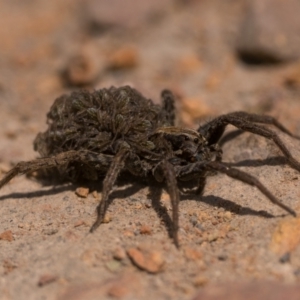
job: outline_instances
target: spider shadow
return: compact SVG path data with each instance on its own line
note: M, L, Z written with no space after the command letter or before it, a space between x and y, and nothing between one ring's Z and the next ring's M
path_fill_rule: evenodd
M264 210L258 211L253 209L249 207L245 207L234 202L230 200L225 199L221 197L213 195L198 196L194 194L186 194L182 196L181 195L181 200L184 201L191 200L192 195L193 196L197 198L196 201L202 202L207 204L213 207L222 208L235 214L242 215L249 215L262 217L267 218L275 218L275 216Z
M161 204L161 198L162 192L165 188L165 185L152 180L146 182L143 180L126 174L125 177L121 175L115 185L117 189L111 192L108 201L108 206L117 198L126 199L137 193L142 189L148 186L149 192L147 196L152 202L152 206L159 219L163 221L169 237L173 240L173 227L174 225L166 207ZM192 200L203 202L213 207L223 208L226 210L239 215L251 215L268 218L274 218L275 216L265 211L256 211L248 207L244 207L229 200L224 199L220 197L212 195L200 196L193 193L185 193L181 192L180 199L181 201ZM75 190L78 186L84 186L96 191L101 192L103 187L102 180L95 182L87 182L79 184L74 184L72 183L56 185L47 190L40 190L32 192L17 193L13 193L6 195L0 197L0 201L10 198L15 198L17 199L38 197L55 195L65 191ZM41 181L43 186L48 186L54 182L50 181Z
M153 184L153 183L149 185L149 190L148 197L152 202L152 206L158 217L158 218L164 222L168 235L170 239L174 239L174 229L173 231L174 226L173 222L168 212L166 207L161 204L161 197L164 187L164 185L160 184Z
M41 189L36 191L30 192L15 192L1 196L0 197L0 201L12 198L18 199L27 198L31 198L55 195L67 191L75 191L79 187L88 187L92 191L96 191L101 193L103 186L102 180L95 182L66 183L65 182L53 181L51 178L48 180L44 178L35 180L40 183L42 187L46 187L51 186L51 188L47 190ZM117 190L113 191L110 195L109 200L109 205L116 198L127 198L133 195L146 186L147 185L140 180L138 182L136 179L130 178L122 178L116 182ZM123 187L123 189L119 189Z
M15 192L1 196L0 197L0 201L12 198L18 199L29 198L33 198L38 197L55 195L65 191L71 190L75 190L75 185L73 188L72 185L74 184L65 184L58 186L54 186L51 188L47 190L39 190L31 192Z
M213 207L222 208L235 214L242 215L248 215L261 217L266 218L274 218L283 216L284 215L275 216L264 210L258 211L248 207L245 207L234 202L217 196L211 195L200 196L193 193L185 193L181 192L180 201L184 201L191 200L202 202L207 204ZM148 197L152 202L152 206L156 213L159 219L163 221L167 231L169 238L173 239L173 222L168 212L166 207L160 203L162 192L165 186L161 184L151 185L149 185L149 192Z
M124 177L122 173L120 177L116 182L115 187L117 187L117 190L113 190L110 194L108 200L108 206L117 198L124 199L128 198L134 195L147 186L147 185L144 181L137 178L127 173ZM102 182L98 184L97 185L97 186L93 185L98 192L102 191L103 186Z
M142 189L148 186L148 191L147 198L151 200L151 204L159 219L162 220L166 227L167 232L170 239L174 239L173 222L170 216L166 207L161 204L161 199L162 193L165 188L165 185L156 181L152 179L144 180L136 177L130 174L126 174L124 177L122 174L118 180L116 185L119 189L112 192L109 197L108 202L108 206L117 198L125 199L137 193ZM100 192L102 190L102 186L98 187ZM121 186L125 186L125 188L120 190Z
M241 135L247 131L244 131L240 129L235 129L237 130L230 131L224 134L223 136L218 143L220 145L221 149L224 145L225 144Z

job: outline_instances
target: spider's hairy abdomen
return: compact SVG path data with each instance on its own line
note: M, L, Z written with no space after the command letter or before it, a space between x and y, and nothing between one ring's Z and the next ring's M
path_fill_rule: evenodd
M74 92L70 95L64 95L56 99L47 116L49 126L47 131L38 135L34 143L35 150L39 152L42 157L50 156L70 150L90 150L98 153L103 152L110 154L114 154L113 145L117 143L118 139L126 142L129 146L134 143L147 148L151 151L151 143L147 143L149 135L153 133L157 127L162 126L166 122L160 106L154 104L151 100L144 97L136 90L128 86L118 88L112 87L105 89L101 89L93 92L83 91Z

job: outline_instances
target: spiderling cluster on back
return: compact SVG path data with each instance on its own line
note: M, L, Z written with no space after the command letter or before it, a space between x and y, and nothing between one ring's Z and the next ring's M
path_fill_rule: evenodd
M93 232L102 222L108 205L108 197L118 176L122 172L127 172L135 176L154 179L159 182L165 182L171 200L173 227L172 235L175 243L178 247L178 205L180 200L179 183L192 182L195 186L197 192L202 194L206 178L211 171L224 173L233 178L256 187L272 202L292 215L297 215L293 210L279 201L259 180L247 173L222 163L222 151L218 143L229 123L239 129L259 135L271 140L276 144L292 167L300 171L300 164L291 154L277 134L262 124L269 124L274 126L289 135L298 138L292 134L275 119L269 116L264 116L240 112L235 112L220 116L200 127L196 130L183 128L175 126L175 112L174 97L170 91L166 90L162 91L162 105L157 105L143 96L136 90L128 86L118 88L112 87L91 92L85 91L74 92L70 95L64 95L56 99L47 115L48 129L43 133L39 133L34 142L34 149L39 152L41 158L26 162L20 162L6 174L0 182L0 188L17 175L40 170L54 169L59 172L60 176L71 181L86 180L103 181L102 199L97 207L97 219L89 231Z

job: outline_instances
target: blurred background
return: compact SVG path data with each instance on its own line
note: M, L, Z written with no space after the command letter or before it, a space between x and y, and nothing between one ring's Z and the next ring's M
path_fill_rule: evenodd
M177 105L180 121L185 126L194 128L208 118L231 111L242 110L273 115L295 133L300 133L300 0L294 0L62 0L12 0L0 2L0 171L6 171L18 161L36 158L32 144L38 132L46 130L46 115L55 98L78 88L92 89L129 84L157 103L160 102L161 89L170 88L178 97ZM185 293L192 281L186 283L185 267L187 262L174 250L176 262L182 262L181 268L176 269L182 281L178 280L178 286L183 285L180 293ZM210 272L215 250L213 245L206 254L211 252L213 257L207 264ZM206 283L201 277L190 292ZM257 252L252 257L254 262L259 252L264 258L268 256L257 247ZM258 264L256 277L261 279L262 264ZM237 279L240 273L230 270L226 273ZM289 272L284 269L276 278L280 280ZM217 260L216 270L215 274L216 280L221 277ZM8 195L3 202L3 209L10 204ZM232 153L240 159L240 154L234 145ZM72 261L69 268L79 276L82 271L74 271ZM261 241L265 241L265 232L261 233ZM49 200L38 196L36 201ZM259 219L266 224L271 224L269 220ZM251 239L252 229L245 236ZM166 272L172 282L174 275ZM23 200L23 205L35 205ZM242 246L248 250L248 244L242 242ZM157 287L167 286L157 281ZM81 234L85 234L88 227L84 227ZM49 257L46 244L45 256ZM7 213L7 225L11 218ZM64 260L68 261L68 249ZM215 185L213 195L219 187ZM249 271L253 264L250 260ZM286 190L295 190L287 186ZM232 270L238 267L236 262ZM12 200L12 207L17 207ZM172 244L168 239L166 245ZM273 186L278 186L277 180ZM264 152L266 147L259 150ZM72 234L69 239L73 242ZM94 205L91 209L94 214Z
M182 122L190 127L205 117L236 110L275 114L281 120L294 118L295 122L288 124L293 131L300 131L300 124L297 120L300 110L297 98L300 85L300 64L296 63L300 55L300 2L296 0L144 0L68 0L62 1L22 0L0 1L0 97L2 138L15 139L28 134L33 136L45 127L45 115L55 98L61 94L77 88L97 88L129 84L158 103L160 91L164 88L171 88L181 100L178 106ZM0 147L0 161L14 160L16 154L7 153L7 147Z

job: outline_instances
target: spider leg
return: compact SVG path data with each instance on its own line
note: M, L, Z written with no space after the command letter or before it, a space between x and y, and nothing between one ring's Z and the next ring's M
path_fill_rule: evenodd
M163 100L162 107L162 111L165 118L169 126L174 126L175 124L175 101L174 96L171 91L167 90L163 90L161 94L162 100Z
M42 169L60 168L71 162L76 162L74 161L82 162L86 163L87 161L96 162L101 165L105 166L109 165L111 159L110 156L99 154L88 151L79 151L69 150L71 151L64 152L51 157L41 158L25 162L26 161L20 162L14 167L1 179L0 184L0 189L6 184L13 178L18 175L24 174L36 171Z
M178 214L180 197L179 192L177 185L176 174L173 165L166 160L165 159L162 163L162 171L163 171L171 201L172 209L173 232L173 237L175 245L178 249L179 246L178 239L179 218Z
M236 112L238 113L234 113L221 116L202 126L197 130L207 138L209 145L217 143L224 131L226 126L230 124L244 131L250 132L264 137L273 141L278 147L282 152L289 162L291 166L300 172L300 163L295 159L279 137L275 132L270 129L260 125L253 123L247 120L258 120L260 117L261 123L264 116L250 115L251 114ZM244 114L249 117L246 119L240 116ZM286 129L283 130L287 133L292 136ZM271 123L272 118L269 119ZM280 126L282 124L278 123Z
M243 129L232 123L235 120L245 121L248 123L257 123L273 125L274 126L283 132L294 138L300 139L300 137L293 134L272 116L252 114L243 111L240 111L222 115L199 127L198 131L206 137L210 144L214 144L218 142L222 135L227 125L231 124L241 129Z
M129 153L128 150L123 148L117 153L110 166L107 172L103 182L102 198L98 206L97 207L97 218L96 220L90 229L90 232L94 232L100 225L102 222L106 212L108 205L108 200L109 194L120 172Z
M193 164L180 167L176 167L176 174L178 178L185 176L188 174L200 174L206 171L214 170L223 173L232 178L236 179L245 183L249 185L254 186L258 189L274 204L280 207L291 215L296 216L296 212L284 204L279 201L258 179L251 175L238 169L229 167L220 162L214 161L209 162L197 162Z
M196 192L197 195L202 195L204 193L204 189L206 184L206 172L202 173L204 174L200 174L199 179L198 186Z
M234 112L230 114L235 115L238 117L242 118L247 121L250 122L265 124L273 125L281 131L292 137L297 138L295 139L300 139L300 137L292 133L285 127L275 118L271 116L266 115L262 115L252 114L245 112L242 111L238 112Z

